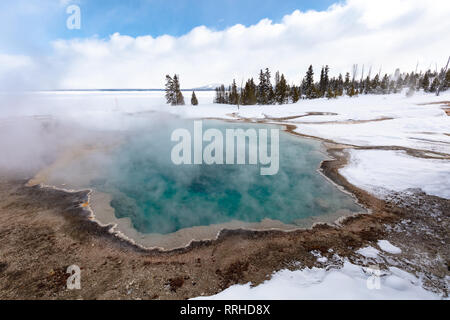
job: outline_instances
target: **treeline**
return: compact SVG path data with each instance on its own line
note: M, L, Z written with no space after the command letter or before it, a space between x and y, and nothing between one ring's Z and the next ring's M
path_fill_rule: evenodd
M363 69L359 79L357 79L358 68L355 64L351 77L349 71L345 76L329 77L330 70L328 66L322 67L319 81L314 81L314 71L311 65L299 85L289 85L284 75L276 72L273 85L270 69L260 70L258 85L252 77L238 88L235 79L229 87L222 85L215 89L216 93L214 102L220 104L247 105L263 105L295 103L301 99L334 98L346 95L351 97L364 94L385 94L398 93L408 87L407 95L412 95L415 91L422 90L430 92L446 91L450 86L450 70L443 69L439 72L428 71L424 73L413 72L409 73L401 73L398 69L392 77L387 74L383 76L379 73L372 77L370 72L365 78Z

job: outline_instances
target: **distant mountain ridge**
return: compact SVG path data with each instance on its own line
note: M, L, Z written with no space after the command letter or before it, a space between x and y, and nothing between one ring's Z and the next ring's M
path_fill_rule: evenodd
M211 83L213 84L210 84L203 86L192 89L194 90L205 91L214 90L218 87L219 87L223 84L215 83Z

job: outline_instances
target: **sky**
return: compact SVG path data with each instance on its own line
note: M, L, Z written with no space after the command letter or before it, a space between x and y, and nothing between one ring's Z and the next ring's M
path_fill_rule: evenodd
M1 34L0 42L3 49L11 51L31 50L37 47L45 48L44 40L49 41L61 38L68 39L96 36L103 38L117 32L134 37L148 35L155 37L167 34L174 36L180 36L200 25L204 25L214 30L221 30L239 23L247 26L258 23L262 18L268 18L274 21L280 21L284 15L292 13L295 9L308 10L325 10L332 4L334 0L308 0L304 1L294 0L224 0L218 1L202 0L31 0L2 0L0 4L0 16L4 26L8 25L9 32ZM72 4L79 5L82 15L82 28L78 30L70 30L66 28L66 8Z
M330 65L332 75L351 71L353 64L358 64L360 73L364 71L393 73L397 67L404 71L414 70L419 63L419 69L442 67L450 53L450 1L444 0L423 1L415 0L348 0L344 1L322 0L224 0L218 1L194 0L1 0L0 8L0 90L35 89L162 88L166 73L180 74L182 87L189 88L215 83L225 83L257 75L260 69L267 67L284 72L291 83L299 83L310 63L316 70L325 65ZM80 8L80 29L68 29L66 21L72 15L65 10L73 4Z

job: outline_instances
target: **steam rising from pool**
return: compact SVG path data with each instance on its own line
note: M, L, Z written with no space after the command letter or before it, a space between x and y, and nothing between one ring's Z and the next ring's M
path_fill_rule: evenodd
M128 132L124 142L109 154L109 162L103 163L102 176L90 182L90 186L95 189L112 195L111 205L115 210L116 218L130 218L135 229L145 234L169 234L185 228L221 224L237 220L252 223L260 222L266 219L278 220L286 224L295 224L301 219L334 213L340 210L357 212L362 209L354 203L353 199L336 188L317 172L320 162L326 157L319 151L320 143L295 137L282 133L280 137L280 172L274 176L260 176L260 166L252 165L174 165L170 158L172 145L170 138L172 131L177 128L193 128L193 121L172 119L159 125ZM251 124L234 124L217 121L204 121L205 128L215 128L223 131L236 128L247 129L267 126Z
M0 146L4 153L0 160L0 170L3 174L12 172L22 178L30 178L43 168L44 183L66 188L82 189L90 187L97 191L108 193L117 218L129 217L135 229L145 234L168 234L191 227L215 225L229 222L256 223L269 219L291 224L305 226L301 219L335 214L340 211L360 212L361 208L354 203L353 198L342 192L316 171L325 156L320 150L320 142L304 139L280 132L280 146L279 173L273 176L261 176L261 167L254 165L210 165L175 166L171 160L171 149L177 143L171 142L171 134L175 129L182 128L192 129L194 121L177 118L164 112L163 95L159 94L154 97L123 93L118 100L116 95L101 93L71 94L64 93L50 94L43 93L20 97L2 97L4 103L14 107L6 108L0 122ZM225 129L269 128L265 125L208 121L203 121L204 129L215 128L225 133Z

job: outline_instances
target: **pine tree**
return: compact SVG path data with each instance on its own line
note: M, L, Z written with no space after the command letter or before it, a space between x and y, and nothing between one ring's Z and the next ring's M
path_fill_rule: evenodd
M191 105L196 106L198 105L198 100L196 96L195 91L193 91L191 101Z
M248 80L245 85L243 89L242 88L241 97L241 104L244 105L250 105L250 90L251 92L250 84L250 80Z
M424 76L421 82L421 88L424 89L425 92L427 92L429 91L430 83L430 73L431 72L427 71Z
M328 64L327 66L322 68L321 73L320 81L319 83L320 97L323 97L327 93L329 84L329 79L328 72L329 74L329 69Z
M266 103L268 99L266 89L266 78L264 72L263 74L263 70L260 71L259 80L258 91L257 100L258 104L262 105L266 104Z
M337 96L343 96L344 88L344 83L343 79L342 74L339 74L339 76L337 82L337 87L336 85L337 89Z
M322 66L321 73L319 83L319 96L322 97L323 97L324 92L323 90L324 74L324 69Z
M215 103L221 104L225 104L226 102L226 93L225 86L222 84L221 86L216 88L216 94Z
M365 90L365 85L366 83L364 79L362 77L358 85L359 89L359 94L363 94Z
M234 79L233 81L230 92L230 99L229 104L236 105L238 105L239 101L239 95L237 87L236 82Z
M257 92L256 87L252 78L247 81L244 88L243 89L241 95L241 100L243 105L253 105L257 103L256 90Z
M168 75L166 75L166 83L165 88L166 92L165 96L166 98L167 104L174 105L176 105L176 96L174 88L174 82L172 78Z
M264 73L262 69L260 72L259 79L258 91L257 98L258 104L262 105L266 105L271 104L274 98L274 93L273 88L271 82L271 76L270 72L268 68L267 67Z
M355 86L355 82L353 80L350 85L349 83L349 88L347 90L347 95L350 97L352 97L358 94L357 93Z
M265 79L267 96L267 100L266 104L271 104L274 102L275 96L273 88L271 81L271 74L268 68L266 68L265 75Z
M297 103L299 101L300 97L300 88L293 85L290 90L290 98L292 102L293 103Z
M382 80L380 85L381 89L381 93L383 94L387 94L388 93L389 85L389 78L387 74L385 74Z
M330 87L332 86L328 87L326 94L326 98L329 99L335 98L336 97L335 94L334 95L332 88Z
M372 93L371 85L371 81L369 76L368 75L364 83L364 94L367 94Z
M249 94L249 103L250 105L254 105L257 104L257 87L255 83L253 77L250 81L250 88L251 90Z
M288 99L288 93L289 95L288 86L283 73L280 78L278 73L279 78L276 85L275 92L275 101L279 104L283 104L287 103Z
M221 102L222 104L226 104L227 103L226 92L225 86L222 84L220 88L221 92Z
M374 93L381 93L379 92L380 90L380 82L379 75L377 74L372 81L371 87L371 91Z
M433 81L430 87L429 91L433 93L437 91L439 87L440 83L439 82L439 78L436 76Z
M450 89L450 70L448 70L446 74L443 86L443 88L442 88L444 91L448 89L449 87Z
M173 80L173 90L175 97L175 105L185 105L184 98L181 91L180 86L179 77L176 75L174 75Z
M305 86L304 91L307 99L311 99L314 98L315 93L314 78L314 74L312 65L310 65L307 72L304 81L305 79L304 86Z
M216 87L215 90L215 96L214 103L219 104L221 100L220 88L218 87Z
M350 89L350 74L351 73L347 72L345 77L344 88L347 95Z

